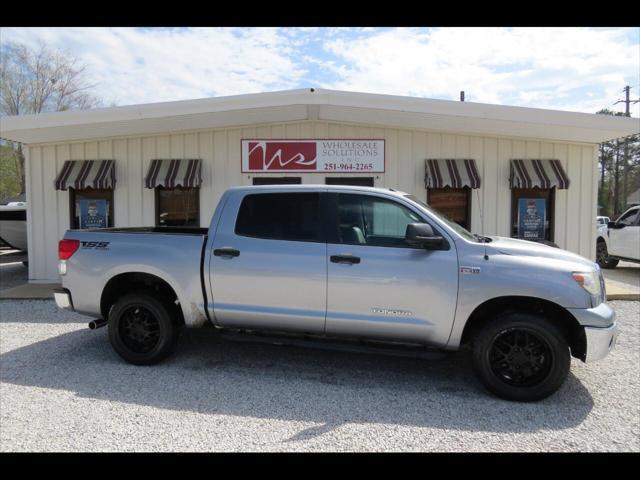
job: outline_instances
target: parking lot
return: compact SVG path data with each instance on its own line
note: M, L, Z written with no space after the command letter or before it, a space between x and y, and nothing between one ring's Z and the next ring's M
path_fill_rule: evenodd
M570 376L560 391L540 403L520 404L497 399L487 394L472 374L468 357L459 353L434 361L233 342L219 338L213 329L185 331L175 356L155 367L136 367L124 363L111 350L105 329L89 331L86 317L58 310L52 300L1 300L0 305L0 450L5 451L462 451L638 451L640 447L640 302L614 301L621 329L617 349L603 361L588 365L573 359Z

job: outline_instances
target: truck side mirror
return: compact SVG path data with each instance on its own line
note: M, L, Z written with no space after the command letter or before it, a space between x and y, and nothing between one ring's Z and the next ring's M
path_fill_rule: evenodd
M607 227L611 229L620 229L624 227L626 225L622 223L618 223L617 221L610 221L607 223Z
M444 239L441 235L436 235L431 226L425 223L412 223L407 225L405 236L405 239L408 244L412 246L419 246L431 250L441 248L444 244Z

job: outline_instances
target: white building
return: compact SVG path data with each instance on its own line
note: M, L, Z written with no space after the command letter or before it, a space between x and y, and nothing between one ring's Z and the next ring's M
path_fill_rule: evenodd
M67 229L84 225L88 208L105 213L107 225L119 227L176 224L207 226L219 198L228 186L270 182L320 183L343 182L394 188L412 193L478 233L545 239L588 258L594 258L597 193L597 143L640 132L639 119L516 107L313 89L300 90L1 118L0 137L25 143L28 212L29 278L33 283L57 281L57 243ZM537 209L543 224L524 225L518 215L527 209Z

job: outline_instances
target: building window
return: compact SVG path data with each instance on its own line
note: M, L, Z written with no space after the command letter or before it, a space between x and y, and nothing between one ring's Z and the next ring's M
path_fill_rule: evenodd
M470 229L470 216L471 194L471 187L458 188L445 187L443 188L428 188L427 203L436 210L468 230Z
M357 186L374 187L374 177L325 177L325 184L330 185L338 185Z
M199 188L191 188L177 187L169 189L159 187L155 189L156 193L156 226L176 226L199 227Z
M113 213L113 189L84 189L76 190L70 187L70 228L75 229L100 228L108 228L114 226Z
M511 225L511 236L515 238L536 241L554 242L554 206L555 188L548 189L536 188L512 188Z
M253 185L268 185L291 184L301 184L301 177L253 177Z

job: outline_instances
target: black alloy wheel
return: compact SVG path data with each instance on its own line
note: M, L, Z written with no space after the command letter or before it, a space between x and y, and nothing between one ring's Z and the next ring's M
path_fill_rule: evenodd
M136 353L144 354L150 352L158 343L160 336L160 325L158 319L143 305L135 305L128 308L123 312L121 320L119 324L119 334L126 346Z
M558 318L548 318L540 313L532 313L521 311L509 311L488 320L477 330L472 342L472 354L474 370L485 387L497 396L508 400L528 402L540 400L547 397L557 391L566 379L570 368L571 352Z
M149 365L157 363L171 354L175 348L181 328L179 320L179 311L175 304L159 299L155 295L147 293L133 293L120 298L111 309L108 320L109 340L115 351L127 362L137 365Z
M532 330L525 328L511 328L500 332L494 339L488 354L493 373L507 384L519 387L530 387L538 384L546 378L553 362L553 355L550 344Z

